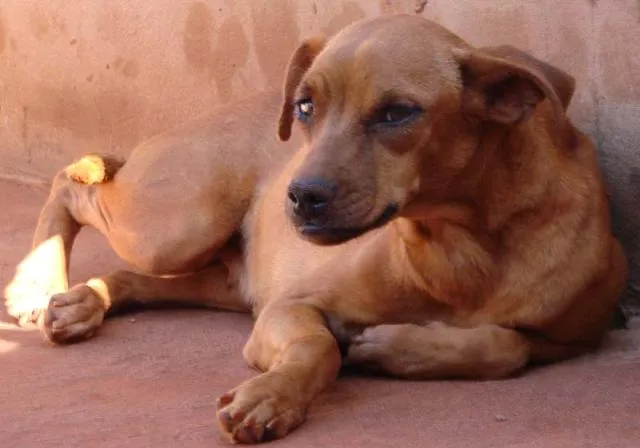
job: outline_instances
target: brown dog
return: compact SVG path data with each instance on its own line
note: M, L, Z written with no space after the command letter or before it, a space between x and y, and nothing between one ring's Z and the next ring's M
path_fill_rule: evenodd
M57 176L38 223L32 255L24 261L6 293L8 310L23 321L40 320L47 337L57 343L90 337L101 324L106 312L128 301L170 300L227 309L254 311L256 326L243 352L248 362L265 372L219 398L218 422L233 441L256 442L284 436L301 423L313 398L335 380L342 363L336 334L352 334L346 362L374 367L394 376L426 379L439 377L498 378L513 374L531 362L551 362L595 348L607 328L627 272L621 247L611 235L607 203L593 145L564 115L574 89L574 80L563 72L511 47L474 48L438 25L415 16L398 15L357 22L327 42L317 38L305 42L294 52L287 71L278 135L288 141L295 117L303 139L282 144L269 137L270 119L277 116L280 102L274 94L252 98L142 145L125 164L113 158L87 157ZM119 272L67 289L67 261L75 235L83 224L98 228L123 258L153 276Z

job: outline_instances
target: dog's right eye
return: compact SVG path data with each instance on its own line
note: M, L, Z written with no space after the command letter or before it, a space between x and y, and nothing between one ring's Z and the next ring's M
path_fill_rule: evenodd
M389 105L379 110L372 120L373 124L387 126L397 126L409 123L411 121L422 113L422 109L416 106L411 106L399 104L397 105Z
M306 98L296 101L295 106L295 112L298 119L304 122L308 120L313 116L314 112L314 106L313 101L309 98Z

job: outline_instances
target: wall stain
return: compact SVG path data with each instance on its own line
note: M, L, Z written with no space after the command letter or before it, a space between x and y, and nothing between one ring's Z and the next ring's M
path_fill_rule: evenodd
M365 11L355 2L345 2L342 7L342 11L334 15L327 25L321 31L327 36L331 36L352 23L366 17Z
M394 13L398 11L397 5L391 0L381 0L379 1L380 9L381 13L384 14Z
M49 22L45 14L39 10L35 10L33 14L31 14L29 22L32 34L37 38L40 39L42 38L49 32L50 26Z
M428 1L429 0L415 0L414 12L417 14L421 14L425 9L427 5Z
M213 31L214 27L213 17L208 7L203 2L198 2L193 4L190 8L185 26L183 38L183 50L188 63L197 70L204 70L208 64L213 51L211 46L210 37Z
M64 21L53 13L47 13L39 9L35 9L29 17L29 26L33 35L38 39L42 40L48 37L50 33L57 32L58 34L62 34L66 32L66 25Z
M27 154L27 163L31 165L32 159L31 145L29 145L29 108L26 106L22 106L22 122L21 135L25 150Z
M426 6L427 0L406 0L402 1L394 0L379 0L379 6L381 14L408 13L412 12L417 13L422 11L417 11L421 8L424 9L424 6L420 6L423 2Z
M0 13L0 54L3 52L6 46L7 40L6 28L5 27L3 18L1 12Z
M118 72L124 76L128 78L135 78L139 74L139 70L138 61L131 59L125 59L119 56L112 64L114 69Z
M300 42L300 31L297 25L296 0L271 0L267 2L256 2L251 10L254 48L260 68L266 79L269 86L280 87L284 76L284 71L288 62L290 55Z
M137 61L133 60L127 60L122 68L121 72L125 77L130 78L134 78L138 75L139 71L139 69Z
M213 59L216 65L212 70L212 74L220 97L223 102L227 102L231 100L232 94L232 80L241 67L247 64L249 53L249 43L243 29L242 24L236 17L229 17L219 28L217 33L218 37L218 45L213 53Z
M232 81L241 68L246 65L249 54L249 43L243 29L242 24L235 16L228 17L217 29L211 10L202 2L198 2L191 5L185 25L183 37L183 50L187 62L191 67L209 77L216 85L218 96L222 102L229 102L232 97Z
M138 96L130 92L106 91L98 91L91 88L79 91L77 85L57 86L41 85L37 90L37 102L28 106L29 119L48 124L56 128L65 130L95 146L95 148L84 148L84 151L100 149L115 136L125 143L135 144L138 140L140 129L144 126L136 126L135 120L141 116L146 106Z

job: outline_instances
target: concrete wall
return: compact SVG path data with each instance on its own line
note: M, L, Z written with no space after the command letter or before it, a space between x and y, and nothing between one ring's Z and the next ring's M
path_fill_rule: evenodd
M0 177L39 183L75 156L88 151L113 151L127 154L136 143L215 104L237 100L267 86L278 86L290 52L303 37L318 33L331 34L353 20L393 12L418 13L438 21L477 45L512 43L572 73L577 79L577 93L569 111L575 122L590 132L599 146L614 202L617 229L635 263L636 286L640 285L640 51L640 2L636 0L202 0L198 1L157 0L1 0L0 11Z

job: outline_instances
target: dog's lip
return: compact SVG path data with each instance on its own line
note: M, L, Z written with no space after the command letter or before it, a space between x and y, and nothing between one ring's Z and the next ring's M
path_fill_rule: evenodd
M390 203L383 211L372 223L363 227L353 228L338 228L330 227L314 224L302 224L297 227L298 232L303 236L310 239L316 244L329 245L342 243L361 235L369 231L387 224L397 213L399 209L398 204Z

